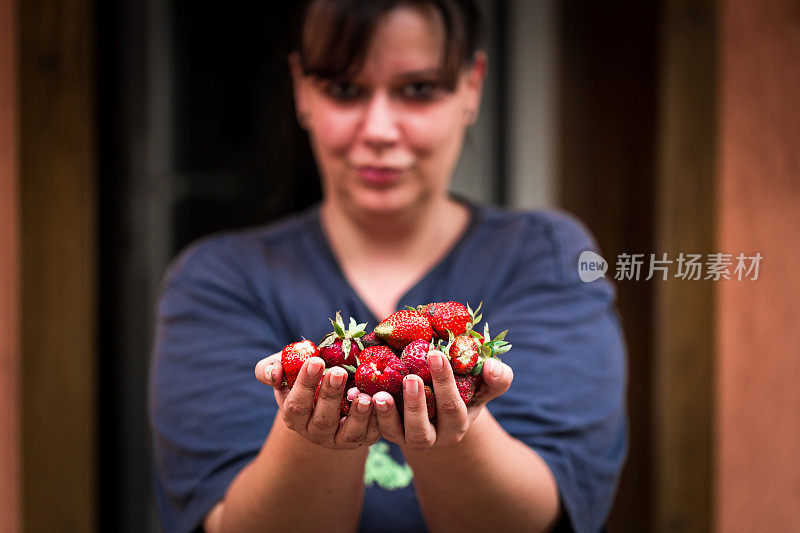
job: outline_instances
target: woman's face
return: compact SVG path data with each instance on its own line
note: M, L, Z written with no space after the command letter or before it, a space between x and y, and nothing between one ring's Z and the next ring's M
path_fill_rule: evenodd
M341 207L377 214L390 214L424 207L437 199L444 198L461 148L466 127L474 121L480 100L481 87L486 67L485 55L479 54L471 68L460 75L455 92L447 92L440 72L443 56L444 28L437 12L408 7L398 7L387 13L380 21L368 48L362 69L351 77L339 80L321 80L311 76L303 76L296 60L291 61L298 115L305 115L305 124L322 178L324 193L328 201L339 202Z

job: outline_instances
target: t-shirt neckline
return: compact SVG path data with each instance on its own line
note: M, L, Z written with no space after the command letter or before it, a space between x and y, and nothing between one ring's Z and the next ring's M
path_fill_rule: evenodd
M409 296L430 279L450 261L472 236L481 219L481 210L479 205L467 197L454 193L450 193L450 197L466 206L469 211L469 221L459 237L442 258L429 269L401 295L396 304L396 309L401 308ZM311 232L325 257L341 282L345 285L352 296L377 324L381 321L374 314L371 308L366 304L361 296L351 284L344 273L323 230L320 217L320 211L321 203L318 202L310 208L309 224Z

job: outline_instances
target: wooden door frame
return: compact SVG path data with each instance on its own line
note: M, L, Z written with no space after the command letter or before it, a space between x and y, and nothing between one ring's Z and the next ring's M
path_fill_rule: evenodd
M96 443L96 260L95 193L96 186L93 48L94 43L93 4L87 0L27 0L17 4L18 51L19 191L21 250L21 323L22 487L21 512L25 531L67 531L86 532L95 530Z

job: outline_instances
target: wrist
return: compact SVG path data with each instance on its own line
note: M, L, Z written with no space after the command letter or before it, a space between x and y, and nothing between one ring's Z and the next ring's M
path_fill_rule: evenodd
M287 427L278 411L275 417L272 427L264 447L268 443L283 452L285 456L297 461L343 461L364 462L368 453L368 447L362 447L349 450L345 449L331 449L315 443Z
M475 450L481 448L486 440L490 438L494 427L492 415L484 407L473 421L463 438L459 441L448 445L426 449L418 449L401 445L401 450L404 456L409 463L417 461L422 462L429 461L438 463L442 461L454 460L459 461L467 460L475 454Z

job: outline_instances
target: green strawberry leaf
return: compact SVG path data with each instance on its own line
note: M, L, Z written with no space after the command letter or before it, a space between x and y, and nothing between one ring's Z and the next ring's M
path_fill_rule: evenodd
M332 333L328 333L318 345L318 348L321 348L331 346L334 342L336 338L336 336Z
M341 367L345 369L350 373L354 374L356 372L356 368L350 365L340 365Z
M417 308L410 306L406 305L405 307L404 305L404 309L412 311L418 311Z
M471 375L476 376L481 375L484 364L484 361L479 361L471 371Z
M343 328L338 323L331 321L333 322L334 330L339 337L343 338L345 337L345 333Z
M496 355L501 355L499 354L507 353L512 347L511 343L501 347L496 350Z

